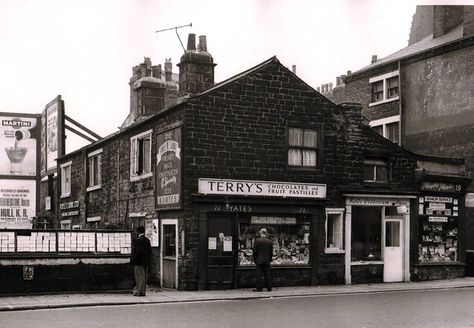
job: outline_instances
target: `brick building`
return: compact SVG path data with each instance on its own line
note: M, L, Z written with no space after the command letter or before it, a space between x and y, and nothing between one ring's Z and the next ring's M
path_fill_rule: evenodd
M313 89L273 57L248 70L218 84L214 84L214 60L208 51L205 37L200 37L197 49L194 35L190 35L187 49L179 64L179 91L174 105L155 99L167 94L153 84L153 91L143 90L142 95L156 98L131 103L131 117L120 131L57 160L61 187L58 212L59 220L87 228L131 228L140 224L158 228L159 239L154 241L152 279L161 286L182 289L216 289L254 286L252 247L256 232L262 226L267 227L274 244L272 272L277 286L393 281L409 281L412 274L420 275L411 264L418 256L413 247L413 237L418 236L417 175L434 175L441 170L462 171L463 161L419 156L405 150L382 137L362 122L361 106L354 103L334 104ZM462 201L468 179L455 177L457 189L451 191L450 211L455 200L458 210L456 214L460 222L464 214ZM74 215L63 215L68 206L60 204L72 204L78 208ZM450 276L462 276L464 272L452 270ZM443 257L455 256L452 251L445 250ZM139 120L137 113L148 113Z
M474 66L472 59L474 54L474 6L418 6L413 19L408 46L381 59L374 56L368 66L338 78L335 88L327 96L335 102L346 101L354 101L362 104L362 113L372 127L383 136L407 149L421 154L465 158L466 170L468 174L474 172L474 144L471 137L474 132L473 86ZM467 213L466 234L471 237L474 233L473 187L471 186L466 197ZM474 238L466 238L466 246L469 255L474 249ZM435 258L426 262L433 266L440 263ZM468 265L468 272L474 273L474 266ZM420 259L425 251L420 248ZM425 247L420 239L420 247ZM425 263L420 260L420 267Z

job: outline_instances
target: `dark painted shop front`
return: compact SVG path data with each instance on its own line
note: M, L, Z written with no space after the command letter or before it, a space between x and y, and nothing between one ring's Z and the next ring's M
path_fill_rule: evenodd
M304 184L300 183L232 180L200 179L200 195L197 200L200 218L200 237L201 249L207 250L200 253L200 279L199 284L201 289L224 289L255 286L255 268L252 255L253 245L259 228L266 227L273 242L274 253L271 270L275 286L288 286L317 284L317 273L316 269L319 234L325 228L324 200L326 196L326 186L322 184ZM244 184L245 190L231 192L227 189ZM257 194L268 195L273 192L278 193L281 197L265 198ZM306 194L306 198L292 198L291 193ZM216 190L219 184L229 187Z

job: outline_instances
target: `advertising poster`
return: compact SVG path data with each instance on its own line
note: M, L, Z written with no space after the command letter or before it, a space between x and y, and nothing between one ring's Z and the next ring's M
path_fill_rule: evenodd
M35 216L36 202L36 182L33 180L2 180L0 190L0 229L31 229L33 217Z
M46 161L47 165L46 170L56 169L56 157L57 159L59 154L58 149L58 102L54 102L53 104L49 106L46 110Z
M37 144L39 136L38 126L38 117L26 117L19 114L0 114L0 175L19 176L28 176L32 177L36 176L37 154Z
M158 219L148 219L150 220L145 220L145 235L150 241L152 247L157 247L159 246L158 237L159 239L158 232Z
M41 144L40 151L41 153L39 157L40 157L40 171L43 175L46 171L46 110L44 110L41 117L41 138L40 140Z
M157 135L157 189L157 209L177 209L181 208L181 128L176 128Z

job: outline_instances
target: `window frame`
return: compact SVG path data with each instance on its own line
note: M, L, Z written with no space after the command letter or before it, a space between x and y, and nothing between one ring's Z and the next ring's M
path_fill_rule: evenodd
M399 100L400 90L399 69L391 72L378 76L370 78L369 81L371 97L370 100L369 107L398 100ZM398 76L397 95L390 97L389 98L388 80ZM382 89L383 91L382 100L374 101L374 86L382 81L383 85Z
M87 155L86 169L87 185L86 191L91 191L96 190L101 188L102 179L101 168L102 155L103 149L99 149L97 150L92 152ZM97 158L97 173L95 170L91 172L91 160L94 160L94 158ZM96 184L92 184L91 183L91 175L92 177L92 183L95 179L96 175L97 175L97 182ZM94 165L92 168L95 168L95 163Z
M323 153L323 139L322 135L323 131L323 127L322 124L312 125L313 126L305 125L292 124L287 126L286 132L286 164L288 169L295 170L320 170L322 161ZM315 166L304 166L303 155L301 155L301 165L291 165L289 162L290 157L289 154L290 149L296 149L301 151L308 150L314 150L316 154ZM303 145L297 146L290 145L290 129L297 129L302 130L303 139L302 141ZM316 132L316 147L304 146L304 135L307 130Z
M139 180L153 176L152 153L152 139L153 131L154 130L150 129L134 136L130 138L130 181L135 181ZM140 140L144 140L148 138L149 139L148 158L148 167L139 172L140 161L141 157L139 146ZM145 158L146 154L143 154L143 167L146 163Z
M382 157L365 157L363 163L363 169L365 170L365 168L369 162L373 162L373 178L375 179L371 180L365 179L365 172L363 174L363 179L364 183L377 184L386 184L390 183L390 178L391 174L390 165L389 159ZM386 167L387 171L387 179L382 181L383 180L377 180L377 172L376 168L379 167ZM378 164L386 164L384 165L376 165Z
M340 254L345 253L344 240L344 208L326 208L325 231L325 254ZM333 247L328 247L328 215L338 215L338 219L337 229L339 236L338 244ZM336 231L333 227L333 232Z
M388 117L387 117L380 119L374 120L369 122L369 125L371 128L382 127L382 136L396 144L400 145L401 144L400 131L400 115L396 115ZM398 123L399 134L398 137L398 142L394 142L388 138L388 130L387 126L394 123Z
M72 174L72 160L67 162L60 165L61 171L61 194L60 198L64 198L69 197L71 196L72 184L71 178ZM69 169L67 174L66 175L66 171L67 167ZM69 182L67 185L67 178L69 178Z

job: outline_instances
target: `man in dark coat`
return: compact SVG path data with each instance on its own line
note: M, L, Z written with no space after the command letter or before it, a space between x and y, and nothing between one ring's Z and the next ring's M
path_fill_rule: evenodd
M270 264L272 260L273 252L273 243L267 236L267 230L263 228L259 230L260 237L256 239L254 243L253 254L253 258L256 265L256 288L254 291L260 292L263 291L263 279L265 280L265 284L268 291L272 291L272 285L270 271Z
M151 257L151 244L149 240L145 235L145 228L142 226L140 226L136 229L138 237L134 239L132 246L132 251L130 263L134 265L134 275L136 287L133 290L133 296L145 296L146 294L147 270L150 263Z

